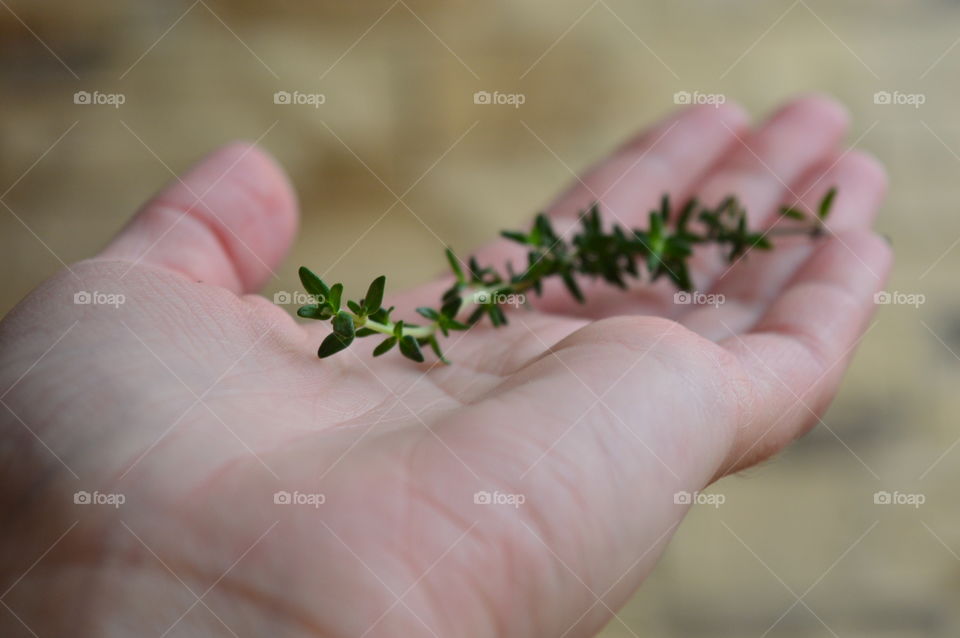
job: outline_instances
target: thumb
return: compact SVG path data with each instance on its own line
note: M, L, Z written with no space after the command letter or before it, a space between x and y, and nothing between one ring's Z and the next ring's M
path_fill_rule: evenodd
M182 274L194 280L221 286L238 293L253 292L262 286L285 255L296 232L298 214L295 193L285 173L273 158L252 144L238 142L227 145L210 154L148 201L100 254L100 258L125 260L162 267Z

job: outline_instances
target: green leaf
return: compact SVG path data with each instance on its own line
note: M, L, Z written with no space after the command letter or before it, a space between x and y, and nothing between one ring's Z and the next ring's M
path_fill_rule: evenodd
M407 358L417 362L424 362L424 356L416 339L408 334L399 339L399 345L401 353Z
M384 308L382 307L375 312L368 315L369 319L384 324L389 323L389 317L390 313L395 309L391 306L390 308Z
M525 245L529 243L527 235L521 232L513 231L501 231L501 236L505 238L516 242Z
M655 278L659 275L662 261L659 253L651 252L647 257L646 262L647 268L651 275Z
M683 291L692 292L693 287L688 268L685 262L679 262L675 265L674 272L671 276L678 288Z
M416 310L417 313L426 318L432 321L437 321L440 317L440 315L435 309L427 307L418 307Z
M458 292L458 294L445 300L441 308L441 313L448 317L455 317L458 313L462 305L463 301Z
M599 233L602 228L602 224L599 203L595 202L591 207L588 214L590 228L594 231Z
M535 219L534 225L529 236L530 244L538 246L546 246L549 248L555 241L557 237L553 229L549 218L543 213L539 213Z
M797 209L788 207L782 207L781 210L781 215L791 219L798 220L803 220L806 216L803 212Z
M495 305L490 305L486 307L492 323L496 327L507 324L508 322L505 314L499 306Z
M664 227L664 219L662 215L656 211L650 213L649 235L652 241L655 242L662 236Z
M830 212L837 193L837 187L832 187L826 194L820 203L818 211L818 217L822 220L826 219Z
M442 352L436 337L432 335L427 340L427 342L439 360L446 364L450 364L450 361L446 359Z
M331 310L335 313L340 313L341 299L343 290L343 286L341 283L337 283L329 289L329 294L327 300Z
M345 312L339 312L333 319L332 324L334 333L343 339L349 339L351 342L355 336L355 329L352 315Z
M446 257L451 269L455 276L458 282L463 283L465 282L464 274L458 259L450 247L445 250Z
M319 358L325 358L343 350L349 346L353 339L345 340L343 339L335 333L334 333L327 336L321 344L318 350L318 354Z
M694 198L688 201L682 209L677 221L677 230L684 231L693 213L696 209L698 203L696 199Z
M317 304L310 304L312 305L301 306L297 311L298 316L304 318L320 320L329 318L329 315L324 317L324 313L327 309L326 306L321 306Z
M363 309L358 303L351 300L347 300L347 306L354 314L359 315L363 314Z
M486 308L483 306L479 306L468 316L467 322L469 325L473 325L479 321L486 313Z
M469 326L461 322L457 321L453 319L449 319L444 322L444 327L448 329L448 330L461 331L469 329Z
M301 266L298 272L300 280L305 289L308 293L317 297L320 302L326 301L329 295L329 289L322 279L306 267Z
M368 314L375 312L381 307L384 293L386 276L381 275L372 282L368 288L364 301L364 307Z
M527 243L534 246L539 246L543 243L543 239L540 224L535 223L531 229L530 233L527 237Z
M360 328L356 330L355 336L359 338L369 336L376 334L382 334L377 331L364 327L365 328Z
M393 332L394 336L398 338L398 339L402 338L403 334L404 323L403 320L398 320L394 326Z
M471 256L468 261L469 269L472 281L480 281L484 273L478 262L475 257Z
M562 274L562 278L565 285L573 297L581 304L585 302L585 298L580 288L572 274L568 272Z
M383 341L374 349L373 354L374 357L380 356L384 354L390 350L395 346L398 341L397 337L391 336Z

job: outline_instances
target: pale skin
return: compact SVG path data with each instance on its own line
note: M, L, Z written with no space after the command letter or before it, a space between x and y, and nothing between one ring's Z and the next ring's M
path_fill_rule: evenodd
M624 292L599 284L585 286L589 304L579 307L560 287L548 286L535 311L513 311L507 328L478 327L445 340L452 366L415 364L394 353L372 360L373 337L327 360L314 355L329 326L301 322L257 293L283 259L295 235L298 212L291 186L276 163L260 150L237 143L215 152L147 203L99 255L51 278L19 304L0 324L0 346L2 525L0 634L48 636L591 636L607 623L649 574L689 507L674 503L675 492L694 492L776 453L819 422L874 311L873 294L882 288L892 258L887 243L870 229L887 184L878 161L842 146L848 120L843 108L825 97L805 95L754 126L737 105L684 109L629 142L590 170L547 209L561 229L597 196L608 220L639 227L665 191L678 202L694 194L711 202L733 192L741 198L757 228L771 224L781 203L812 207L832 185L839 189L827 238L790 238L768 254L753 253L732 267L709 249L696 256L696 288L727 297L721 308L676 304L666 281ZM400 318L437 299L447 280L387 296ZM124 294L122 306L75 305L72 297L81 290ZM74 504L77 490L124 495L122 506ZM479 249L480 262L499 264L516 254L503 242ZM322 503L276 504L277 491L322 494ZM474 503L480 491L524 497L521 505Z

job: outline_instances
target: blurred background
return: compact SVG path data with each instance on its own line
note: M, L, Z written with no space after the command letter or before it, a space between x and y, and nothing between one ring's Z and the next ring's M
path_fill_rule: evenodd
M443 243L465 253L505 228L520 226L578 171L642 126L674 109L675 93L720 94L744 104L758 117L792 94L813 89L833 93L855 114L849 144L877 154L889 167L892 192L878 224L893 240L898 262L890 288L924 303L884 305L825 424L779 458L712 488L726 499L720 507L695 506L654 576L601 635L687 637L810 636L899 638L960 635L960 508L954 488L960 480L960 364L960 298L952 275L960 265L960 129L956 122L960 99L960 3L941 1L535 0L373 0L369 2L213 0L0 0L0 311L6 312L35 285L65 264L94 254L154 190L208 151L236 137L257 141L276 155L289 171L302 199L303 225L296 247L266 293L296 286L295 267L305 263L355 287L388 269L397 287L420 282L441 270ZM474 103L477 91L523 94L522 106ZM874 503L877 491L909 496L921 506Z

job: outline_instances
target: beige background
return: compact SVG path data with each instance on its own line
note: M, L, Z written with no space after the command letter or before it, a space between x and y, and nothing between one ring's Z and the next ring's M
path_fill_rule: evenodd
M267 292L295 286L295 267L306 262L356 287L388 269L395 285L418 283L442 268L442 242L466 252L505 227L518 226L578 170L640 126L671 110L674 91L722 92L759 115L792 93L813 89L831 92L848 104L855 117L850 143L879 155L890 168L892 191L879 225L893 238L898 260L890 289L926 295L924 306L884 306L826 423L800 444L776 460L713 488L727 497L721 508L696 507L645 588L607 629L603 636L957 636L960 629L960 525L955 490L960 474L958 402L960 319L954 274L959 264L960 130L957 126L960 6L950 2L798 0L794 2L585 0L302 2L4 0L0 7L0 132L0 235L0 311L8 308L61 264L93 254L154 189L199 156L231 138L258 139L288 167L303 201L303 228L294 250ZM520 109L473 105L472 94L480 89L523 92L528 100ZM123 92L127 101L120 109L73 104L74 91ZM274 105L273 91L323 92L327 102L319 108ZM925 494L921 508L873 505L876 490ZM879 90L924 94L923 107L873 104Z

